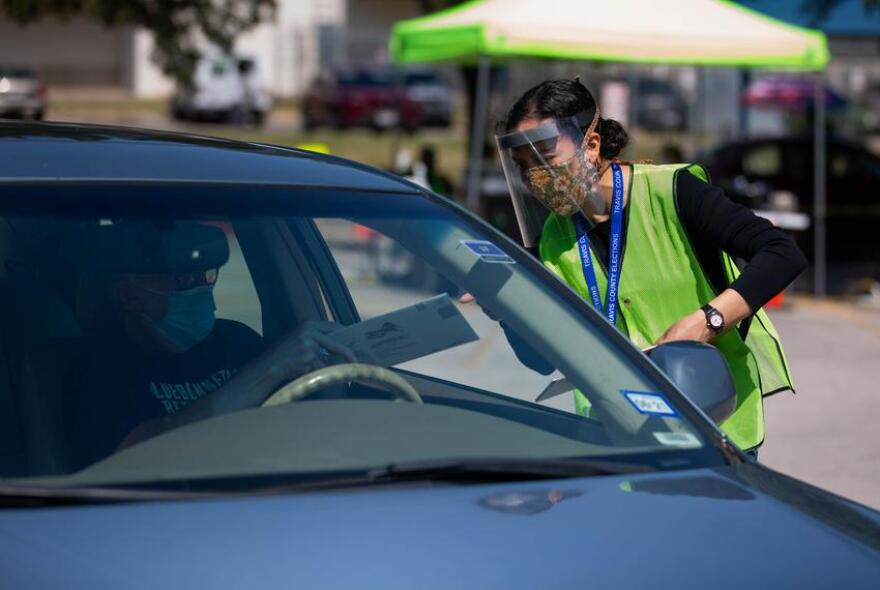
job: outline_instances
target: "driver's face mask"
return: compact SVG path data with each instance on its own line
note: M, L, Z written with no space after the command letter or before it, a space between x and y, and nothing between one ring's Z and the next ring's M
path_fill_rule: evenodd
M129 283L135 286L136 292L140 293L139 311L135 311L142 325L170 350L177 351L186 351L208 337L214 328L216 307L213 295L213 290L217 275L216 268L208 271L200 271L170 275L145 275L129 277ZM157 312L161 307L165 307L161 317L157 317ZM159 302L165 302L160 307Z
M212 331L215 323L215 312L216 308L213 296L213 285L207 285L181 291L169 291L167 303L168 308L164 317L160 320L153 322L153 327L173 348L183 351L187 350L208 337Z

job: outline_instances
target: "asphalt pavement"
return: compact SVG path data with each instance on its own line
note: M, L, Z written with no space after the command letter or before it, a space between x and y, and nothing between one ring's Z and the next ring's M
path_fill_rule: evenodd
M766 439L759 453L759 460L772 468L880 510L880 370L880 310L861 308L855 305L832 301L822 302L799 298L789 308L771 312L771 317L780 333L789 360L797 394L783 393L765 399Z

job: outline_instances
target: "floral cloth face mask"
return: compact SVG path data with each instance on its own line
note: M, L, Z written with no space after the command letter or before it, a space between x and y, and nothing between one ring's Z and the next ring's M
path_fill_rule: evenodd
M562 216L568 217L580 210L588 209L595 213L604 213L606 205L599 191L599 176L595 165L588 160L585 147L582 143L573 156L565 161L557 164L537 166L528 169L526 181L536 199L549 209Z

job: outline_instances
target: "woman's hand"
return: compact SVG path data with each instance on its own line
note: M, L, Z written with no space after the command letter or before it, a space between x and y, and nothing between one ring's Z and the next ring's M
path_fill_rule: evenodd
M654 344L678 340L694 340L706 343L710 342L716 335L708 328L705 313L699 309L678 320L668 328ZM725 331L738 324L751 315L752 311L743 297L733 289L728 288L708 303L721 313L725 321Z
M656 340L655 344L660 344L667 342L681 340L693 340L708 343L714 336L711 330L707 327L705 315L701 309L691 313L677 321L668 328L661 337Z

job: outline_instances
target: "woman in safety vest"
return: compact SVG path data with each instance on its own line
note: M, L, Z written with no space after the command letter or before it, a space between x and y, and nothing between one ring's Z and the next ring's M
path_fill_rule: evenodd
M528 90L511 108L496 139L526 247L533 248L544 263L641 348L672 340L709 341L725 355L737 387L737 410L720 426L742 450L756 449L765 439L762 397L793 387L777 332L761 307L805 269L806 261L792 239L747 208L734 203L710 183L706 171L698 165L649 165L624 163L617 158L629 139L621 124L603 117L590 91L577 80L548 80ZM576 408L581 414L590 410L588 398L576 392ZM740 273L731 257L744 258L748 263Z

